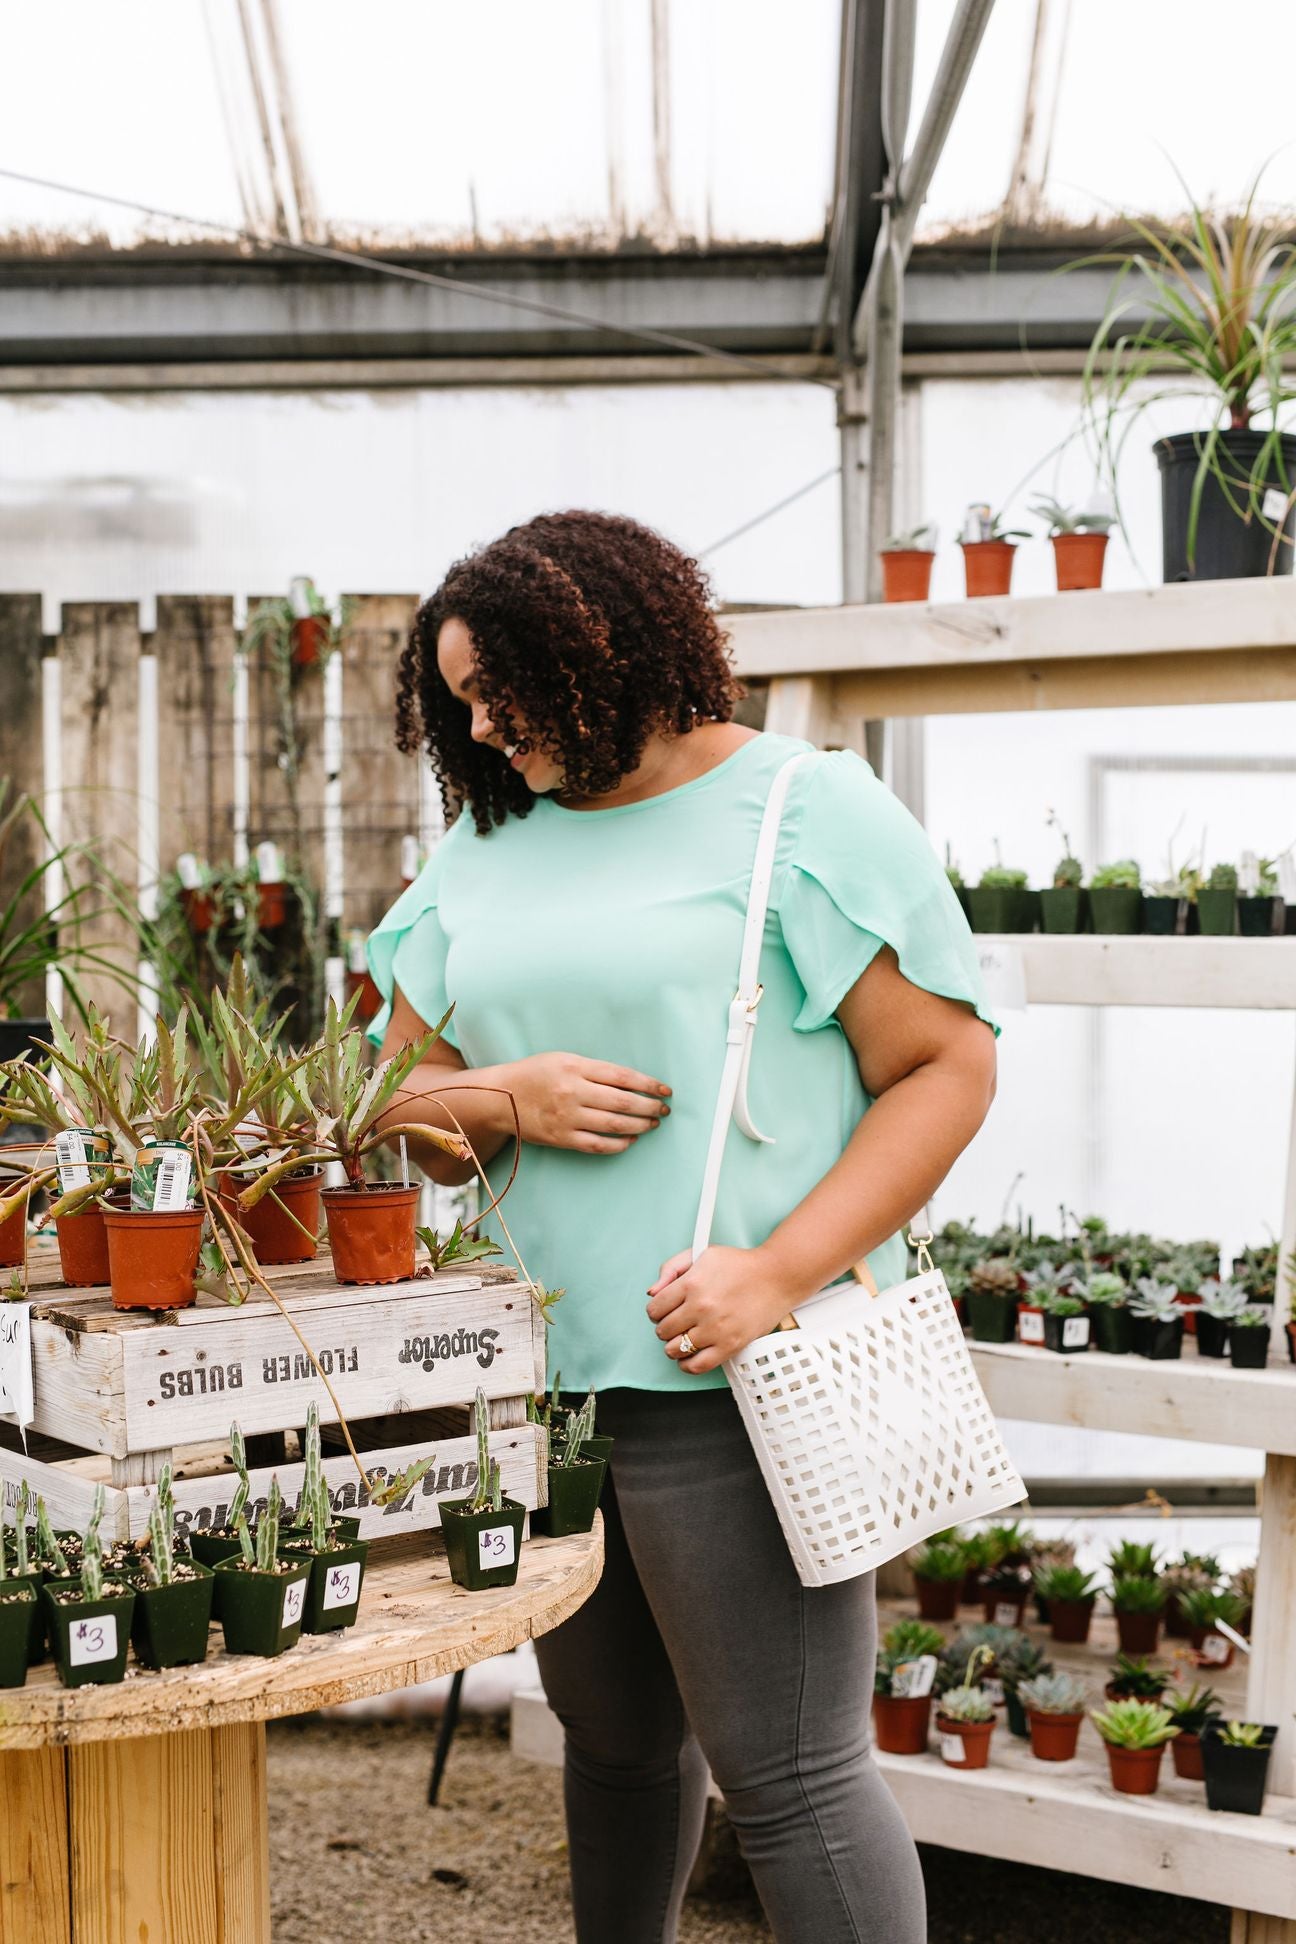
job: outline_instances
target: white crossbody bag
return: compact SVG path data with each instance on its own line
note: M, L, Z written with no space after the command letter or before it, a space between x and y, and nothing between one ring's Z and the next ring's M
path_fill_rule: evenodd
M724 1365L802 1584L828 1585L875 1569L949 1525L1013 1507L1025 1496L972 1364L945 1280L929 1255L930 1231L908 1237L918 1253L920 1274L879 1294L866 1262L856 1266L854 1283L835 1285L801 1305L781 1329L753 1341ZM721 1170L731 1119L747 1139L769 1141L752 1123L746 1091L760 1000L759 962L780 826L790 782L815 756L806 753L785 763L774 780L761 823L749 895L736 996L730 1004L726 1050L692 1248L695 1262L709 1244Z

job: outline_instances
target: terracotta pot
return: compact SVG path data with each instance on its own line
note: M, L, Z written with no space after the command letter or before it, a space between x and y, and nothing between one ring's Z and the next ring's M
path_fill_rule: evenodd
M876 1746L879 1751L899 1755L920 1755L926 1752L929 1734L932 1697L894 1697L875 1694L873 1698L873 1712Z
M1154 1748L1132 1749L1106 1744L1112 1785L1117 1792L1135 1795L1149 1795L1156 1792L1165 1743Z
M1053 535L1052 540L1055 562L1058 592L1101 588L1108 538L1107 533L1072 533Z
M1027 1710L1032 1751L1038 1759L1050 1761L1069 1761L1076 1757L1079 1732L1084 1719L1083 1713L1062 1715L1041 1713Z
M214 901L209 893L200 889L181 888L181 900L190 929L197 934L204 934L211 930L214 920Z
M1185 1333L1195 1336L1197 1331L1197 1318L1195 1312L1200 1308L1202 1299L1196 1292L1177 1291L1175 1298L1176 1303L1184 1312Z
M1296 1322L1289 1322L1284 1326L1287 1340L1289 1360L1296 1365Z
M1200 1737L1196 1734L1182 1731L1170 1743L1174 1771L1181 1779L1203 1781L1204 1775Z
M265 932L281 927L286 919L286 900L287 886L282 882L261 882L258 887L258 928Z
M1117 1624L1120 1651L1127 1656L1141 1657L1154 1654L1158 1645L1162 1616L1158 1613L1135 1612L1127 1613L1118 1611L1115 1616Z
M294 619L292 627L292 660L294 667L314 667L328 643L329 625L327 617L311 615Z
M363 995L357 1009L357 1018L366 1021L373 1018L384 1004L382 994L368 971L354 972L348 970L346 977L346 997L349 1002L358 990Z
M26 1208L21 1208L0 1225L0 1269L20 1266L23 1260L26 1224Z
M915 1577L919 1614L922 1619L932 1621L948 1621L955 1619L961 1587L959 1580L934 1580Z
M1016 547L1011 541L992 541L960 542L964 556L966 594L970 598L1009 595Z
M413 1279L415 1263L415 1221L420 1188L375 1183L360 1191L345 1188L324 1191L322 1197L335 1272L340 1282L363 1284L381 1284Z
M165 1213L127 1211L108 1207L103 1214L107 1234L113 1307L120 1309L168 1310L191 1306L196 1298L195 1283L204 1217L202 1209L188 1209Z
M1095 1597L1080 1600L1051 1600L1049 1604L1051 1638L1061 1643L1083 1644L1088 1641L1095 1603Z
M111 1280L107 1237L102 1206L93 1202L79 1213L57 1219L55 1224L63 1281L70 1286L81 1287L106 1286Z
M317 1251L315 1239L319 1228L323 1169L317 1168L286 1176L271 1193L267 1193L251 1209L239 1209L237 1199L241 1186L250 1185L250 1179L223 1173L220 1186L220 1204L233 1216L249 1236L258 1264L279 1265L313 1260Z
M986 1722L962 1722L954 1721L938 1713L936 1724L940 1740L942 1758L948 1766L965 1769L978 1769L988 1767L990 1740L996 1724L993 1720Z
M880 554L883 576L883 598L886 603L924 601L929 599L931 575L935 556L933 552L925 550L886 550Z

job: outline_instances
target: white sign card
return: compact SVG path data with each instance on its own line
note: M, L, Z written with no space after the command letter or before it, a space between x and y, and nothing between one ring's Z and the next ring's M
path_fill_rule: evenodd
M1042 1312L1031 1310L1021 1310L1018 1316L1018 1330L1019 1340L1024 1343L1042 1344L1044 1340L1044 1317Z
M1079 1349L1087 1346L1090 1338L1090 1320L1086 1315L1063 1318L1062 1342L1064 1350Z
M69 1663L73 1668L116 1660L118 1650L117 1618L113 1614L78 1620L69 1629Z
M353 1606L358 1599L360 1588L361 1566L359 1561L353 1561L327 1568L322 1606L325 1612Z
M479 1559L480 1566L485 1569L507 1567L513 1564L516 1557L515 1533L512 1524L498 1528L489 1528L481 1530L478 1535Z
M11 1301L0 1304L0 1415L11 1416L22 1429L32 1421L34 1401L30 1322L32 1304L27 1301Z
M996 1603L993 1616L994 1624L998 1626L1012 1628L1018 1624L1021 1609L1016 1602L1002 1601Z
M303 1613L306 1582L305 1578L298 1578L285 1587L282 1610L281 1625L283 1629L295 1626L300 1622Z
M65 1194L90 1185L90 1175L83 1136L79 1129L64 1129L56 1133L55 1150L60 1190Z
M987 1006L992 1012L1012 1011L1023 1012L1027 1010L1026 984L1022 952L1018 946L978 938L976 942L981 975Z
M943 1732L939 1738L941 1756L947 1763L960 1766L965 1764L965 1751L963 1739L960 1735Z
M935 1655L924 1655L910 1662L901 1663L892 1672L892 1695L897 1698L923 1698L931 1693L938 1665Z

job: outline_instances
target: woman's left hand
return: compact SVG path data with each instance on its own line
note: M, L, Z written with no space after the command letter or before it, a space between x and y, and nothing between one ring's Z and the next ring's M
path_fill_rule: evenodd
M648 1314L668 1355L690 1374L705 1374L759 1336L775 1328L802 1293L790 1292L786 1281L762 1250L714 1246L707 1248L695 1264L688 1250L669 1259L649 1292ZM678 1343L687 1334L695 1353L681 1357Z

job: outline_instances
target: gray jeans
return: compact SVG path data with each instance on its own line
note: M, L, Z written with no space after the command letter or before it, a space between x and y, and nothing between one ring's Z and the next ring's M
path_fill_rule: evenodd
M709 1763L778 1944L923 1944L926 1934L924 1887L914 1844L870 1754L870 1704L877 1623L871 1577L817 1590L800 1587L735 1404L727 1390L678 1394L613 1390L599 1398L598 1427L617 1440L602 1500L607 1558L601 1583L583 1609L536 1645L546 1695L565 1728L565 1793L577 1944L671 1944L702 1828Z

